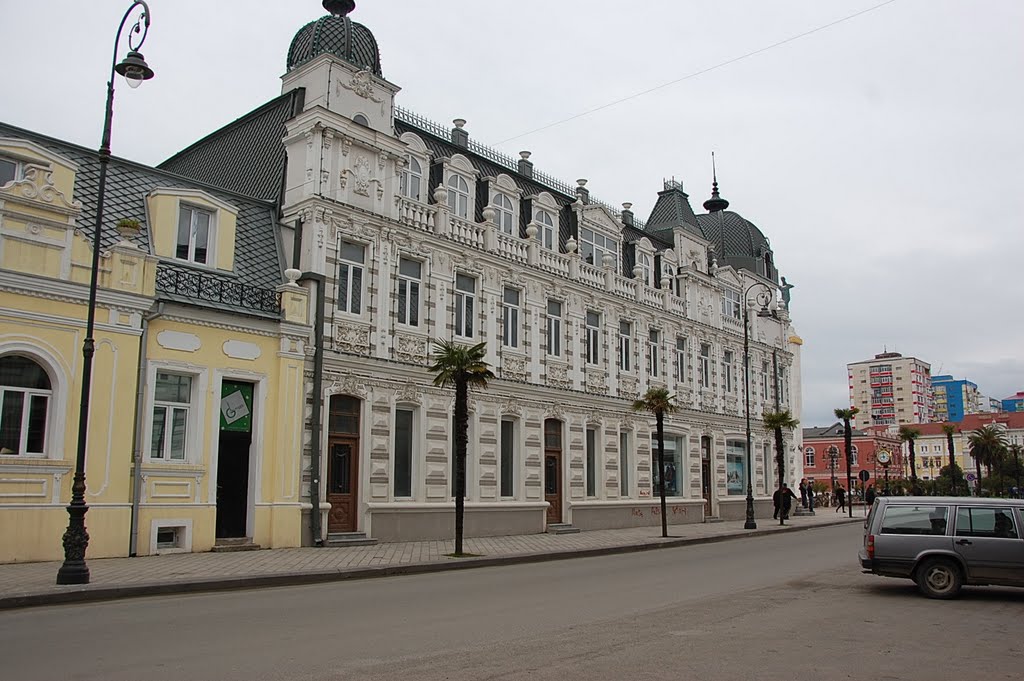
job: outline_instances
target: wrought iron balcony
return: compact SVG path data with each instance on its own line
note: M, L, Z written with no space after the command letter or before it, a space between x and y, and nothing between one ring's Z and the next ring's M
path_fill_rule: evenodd
M158 270L156 278L156 287L158 291L199 301L203 301L274 314L280 314L280 294L275 290L251 286L195 271L161 266Z

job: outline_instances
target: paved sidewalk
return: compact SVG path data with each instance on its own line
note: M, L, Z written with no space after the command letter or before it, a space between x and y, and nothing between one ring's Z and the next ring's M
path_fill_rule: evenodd
M743 521L677 525L669 525L669 538L660 537L660 527L602 530L560 535L541 534L465 539L464 550L478 557L454 559L444 555L453 552L453 540L387 543L359 547L278 549L230 553L196 553L130 558L91 559L91 584L82 586L58 586L54 583L59 562L0 564L0 609L52 604L103 600L139 596L304 584L350 579L533 562L637 551L802 530L842 523L863 522L863 516L855 512L853 520L824 508L814 516L792 517L784 527L769 519L758 519L758 530L743 530Z

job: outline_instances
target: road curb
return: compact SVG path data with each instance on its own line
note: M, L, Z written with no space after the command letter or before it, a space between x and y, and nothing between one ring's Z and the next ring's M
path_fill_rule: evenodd
M0 610L115 600L139 597L226 591L274 587L309 585L340 581L356 580L498 566L506 566L621 554L766 536L786 531L801 531L853 523L856 519L843 519L806 526L788 524L785 530L773 529L761 529L703 537L673 538L648 543L537 553L516 554L505 556L487 556L416 563L330 570L201 579L185 581L104 587L70 587L61 591L0 597Z

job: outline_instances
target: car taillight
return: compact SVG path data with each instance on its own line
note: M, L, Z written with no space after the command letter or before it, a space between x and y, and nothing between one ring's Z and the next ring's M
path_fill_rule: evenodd
M867 555L869 559L873 559L875 550L874 535L868 535L866 545L866 549Z

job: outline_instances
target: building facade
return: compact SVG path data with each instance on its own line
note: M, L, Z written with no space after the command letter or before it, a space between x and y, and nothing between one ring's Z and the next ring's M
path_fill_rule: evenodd
M873 425L903 425L929 422L933 411L930 369L929 364L913 357L907 357L895 352L882 352L871 359L847 364L850 404L858 408L860 413L854 419L855 426L861 428Z
M109 162L96 305L95 344L86 450L88 558L210 549L222 542L273 547L298 546L300 534L299 461L307 320L307 292L293 282L284 284L273 204L189 181L179 176L115 158ZM82 350L88 305L99 167L98 153L13 127L0 125L0 310L0 562L60 559L76 453L79 408L82 396Z
M666 486L672 523L744 517L748 463L744 427L743 336L744 298L777 301L780 291L773 250L760 230L732 210L715 189L704 214L695 214L680 183L666 182L646 224L634 216L628 203L616 210L592 197L584 179L571 186L536 170L528 152L513 160L472 140L461 118L449 129L394 105L398 87L384 79L375 39L367 28L348 18L349 3L326 3L333 13L300 29L290 47L280 101L301 101L299 111L285 113L274 101L169 159L163 167L198 178L231 177L220 152L228 143L251 154L232 162L264 169L280 180L285 254L311 292L317 336L307 367L307 445L303 457L310 544L359 531L379 540L450 537L453 531L452 391L433 388L429 365L433 339L485 344L497 380L471 396L466 524L469 535L541 532L551 523L569 523L582 529L657 524L658 482L652 464L652 419L630 407L650 387L667 387L682 407L666 423ZM799 338L792 327L787 304L751 317L751 410L756 422L765 409L799 409ZM769 436L756 426L748 466L760 516L765 515L776 482ZM788 473L798 478L798 433L787 435Z
M933 412L931 420L938 421L961 422L965 414L973 414L988 410L986 405L984 410L981 403L983 399L988 400L980 395L976 384L966 379L955 379L950 375L932 376L931 382L932 388Z
M1004 412L1024 412L1024 391L1021 391L1000 401L1000 410Z
M878 453L884 451L891 455L891 463L887 466L889 479L902 479L905 473L904 459L899 438L890 428L875 427L862 430L852 429L851 464L851 475L857 487L861 487L860 471L867 471L870 477L863 487L873 485L880 490L885 489L886 467L877 462ZM842 423L820 428L803 428L803 475L812 482L824 482L833 489L837 483L846 488L847 472L845 450L844 427Z
M969 437L974 432L984 426L993 425L1006 437L1008 444L1024 446L1024 413L987 413L965 415L962 421L955 424L957 429L953 436L953 457L971 483L976 479L976 464L970 453ZM941 468L949 464L949 450L948 439L942 429L944 423L933 422L914 426L921 432L915 443L915 450L917 457L918 475L923 479L933 479L940 475ZM907 447L904 443L903 447L906 453Z

